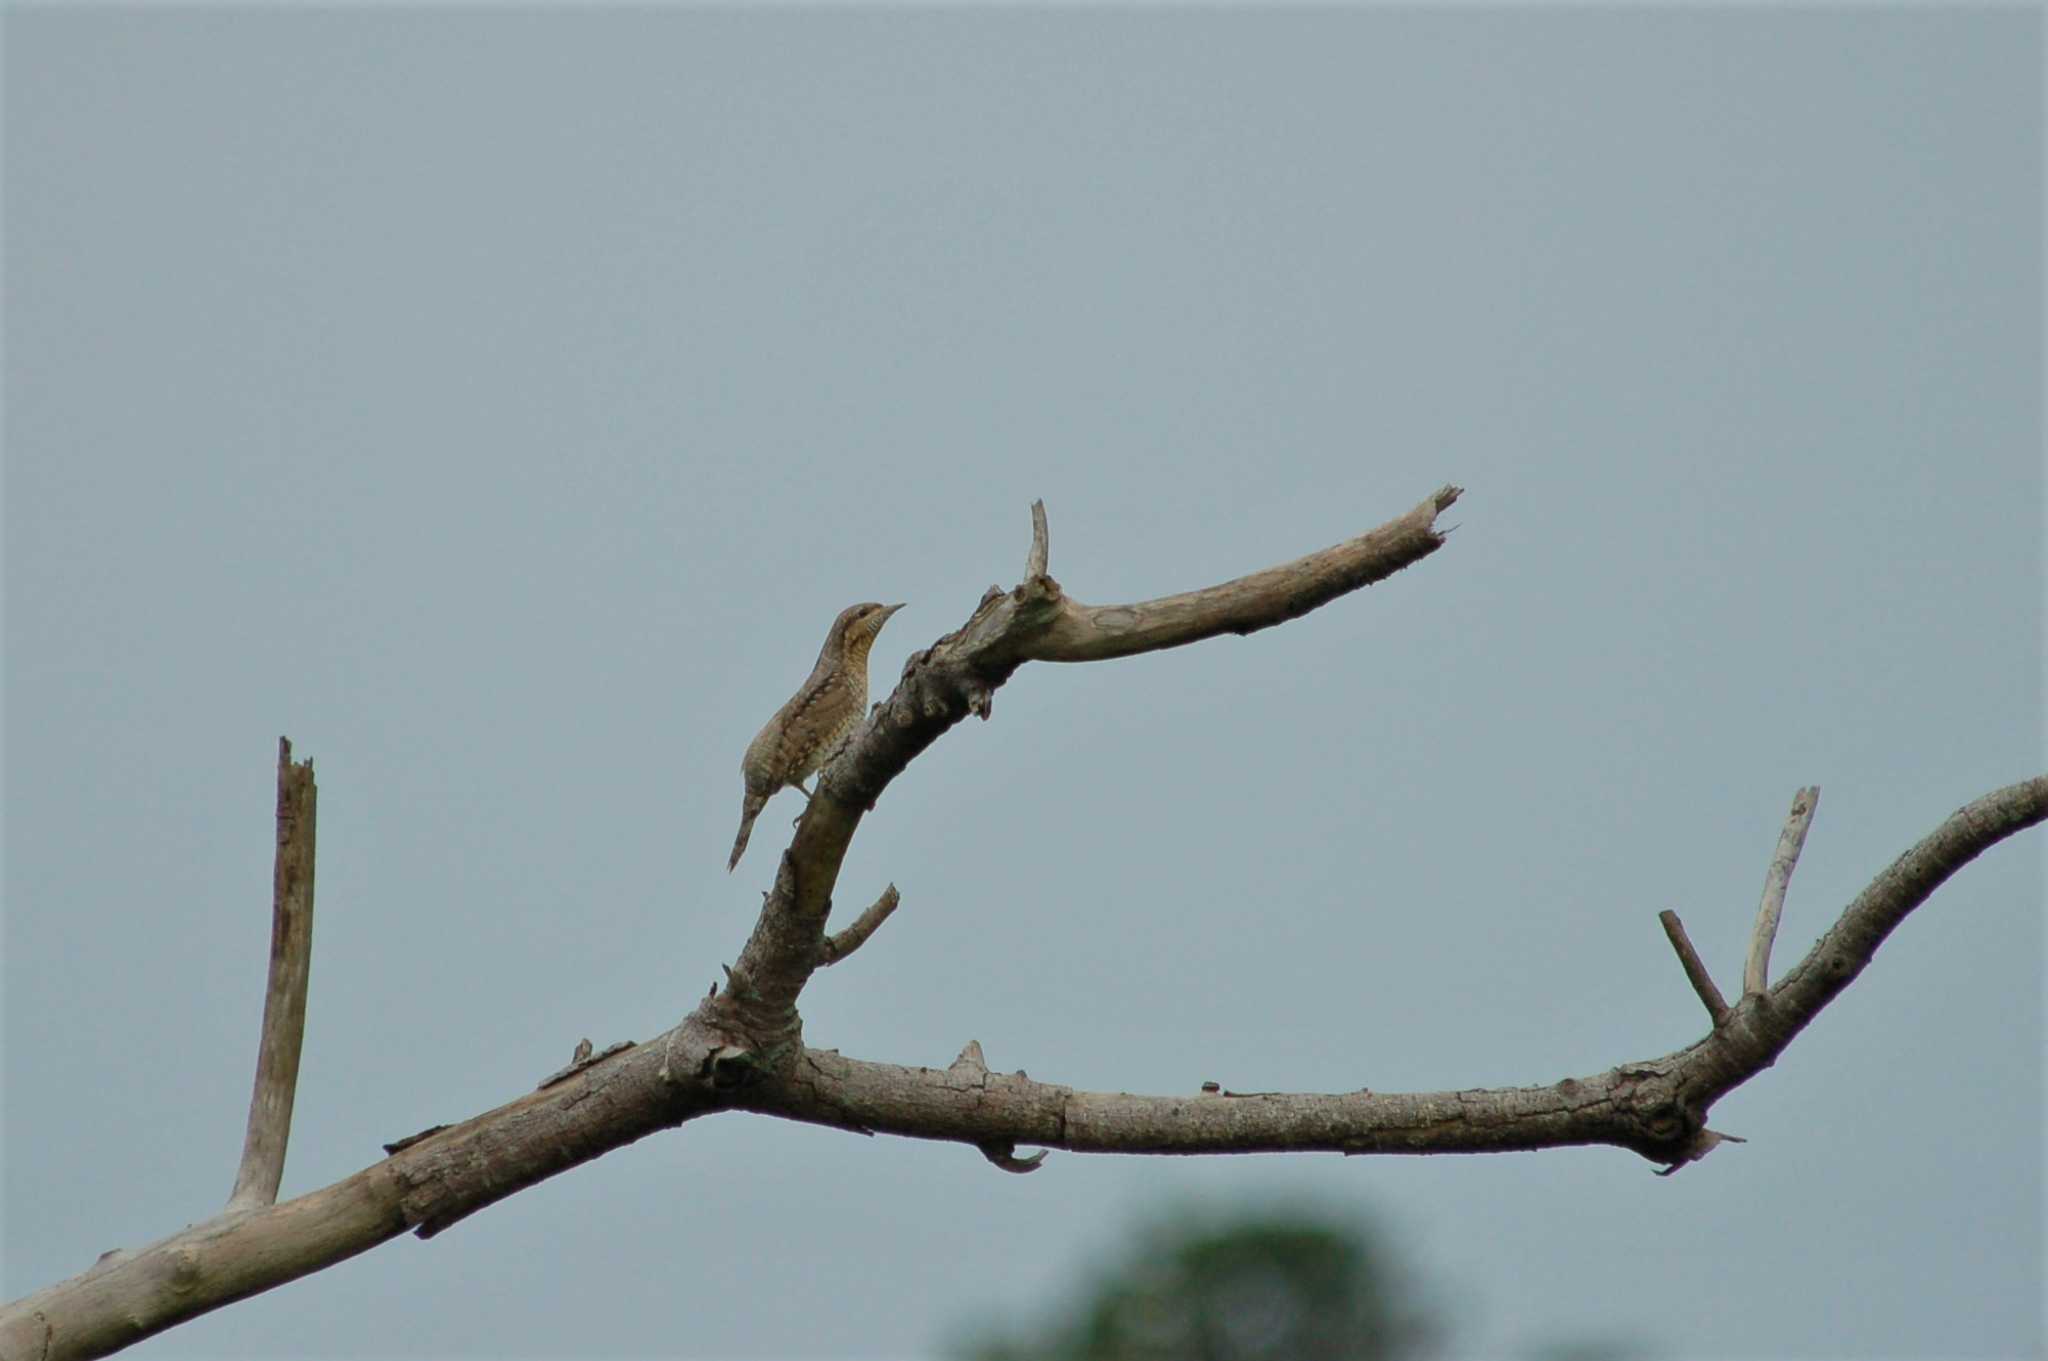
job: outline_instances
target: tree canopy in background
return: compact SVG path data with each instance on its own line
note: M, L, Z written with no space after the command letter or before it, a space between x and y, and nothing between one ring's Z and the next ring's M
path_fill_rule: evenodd
M1039 1322L963 1333L952 1352L961 1361L1380 1361L1441 1355L1453 1329L1444 1296L1398 1250L1397 1239L1365 1216L1291 1206L1220 1213L1187 1206L1156 1216L1076 1284L1071 1300ZM1583 1333L1530 1341L1520 1351L1532 1361L1631 1361L1654 1354L1641 1342L1605 1333L1596 1320Z
M956 1349L968 1361L1296 1361L1378 1361L1425 1355L1441 1328L1406 1269L1368 1222L1294 1210L1246 1213L1218 1220L1183 1209L1145 1226L1061 1317L1023 1335L991 1333Z

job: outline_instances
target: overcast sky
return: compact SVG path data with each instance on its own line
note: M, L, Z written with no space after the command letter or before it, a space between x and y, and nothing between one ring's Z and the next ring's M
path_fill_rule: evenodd
M1106 665L1028 668L893 785L850 852L839 900L904 891L887 931L804 996L808 1041L870 1059L941 1065L975 1037L994 1066L1091 1089L1409 1090L1549 1082L1682 1047L1705 1023L1655 921L1675 907L1727 989L1794 790L1824 789L1777 953L1788 966L1867 880L1961 803L2042 768L2041 19L2035 10L1410 11L58 10L12 6L5 17L5 1294L20 1294L216 1211L239 1155L267 954L275 739L288 733L320 778L317 952L286 1195L352 1174L393 1138L512 1099L592 1040L646 1039L676 1021L739 951L798 800L783 794L728 877L745 742L807 671L834 612L860 599L907 600L876 646L875 684L1022 570L1033 497L1048 503L1054 576L1103 604L1202 586L1349 537L1458 482L1450 546L1418 567L1279 630ZM1003 1176L972 1151L721 1116L613 1153L423 1243L406 1238L136 1348L159 1357L931 1357L965 1329L1054 1307L1134 1222L1164 1205L1309 1204L1382 1224L1470 1357L1606 1337L1663 1358L2041 1355L2043 843L2036 832L1964 869L1774 1067L1718 1105L1711 1123L1749 1138L1668 1180L1614 1149L1476 1158L1127 1160L1056 1153L1034 1177Z

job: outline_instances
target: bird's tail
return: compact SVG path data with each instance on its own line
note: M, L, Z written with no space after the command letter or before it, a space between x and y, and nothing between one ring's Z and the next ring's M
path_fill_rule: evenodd
M767 801L766 797L748 791L744 797L742 818L728 864L729 874L736 867L747 846L753 824Z

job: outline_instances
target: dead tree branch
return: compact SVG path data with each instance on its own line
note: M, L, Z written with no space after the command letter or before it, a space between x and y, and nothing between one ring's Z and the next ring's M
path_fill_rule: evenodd
M1731 1011L1686 933L1681 920L1674 911L1666 910L1659 914L1660 921L1688 979L1707 1010L1714 1025L1719 1026L1725 1022Z
M302 1050L312 941L317 795L311 761L294 763L288 738L279 738L271 955L254 1084L242 1156L227 1208L232 1211L274 1203L282 1179Z
M1010 592L991 587L963 626L907 659L899 683L822 771L749 941L732 971L745 987L727 991L720 1022L736 1034L750 1036L737 1047L789 1070L800 1051L801 1029L794 1003L822 958L823 929L843 855L863 816L914 758L968 714L989 718L994 693L1025 661L1099 661L1188 644L1225 633L1246 634L1287 621L1388 576L1440 549L1446 540L1434 522L1462 493L1446 485L1409 512L1359 537L1269 569L1201 590L1125 606L1086 606L1070 599L1046 570L1050 546L1042 503L1035 507L1027 568L1036 570Z
M840 863L861 818L911 760L969 712L987 718L993 693L1025 660L1097 660L1271 626L1397 571L1443 545L1433 521L1459 494L1447 487L1406 515L1348 543L1205 590L1128 606L1080 606L1048 575L1044 511L1036 510L1028 578L1011 592L989 591L964 625L908 659L900 682L824 771L728 982L664 1035L573 1063L535 1090L485 1114L392 1142L389 1157L336 1184L286 1202L232 1210L132 1253L111 1253L83 1273L0 1309L0 1358L49 1361L105 1355L205 1312L345 1259L408 1230L427 1238L519 1190L657 1131L724 1110L748 1110L852 1131L967 1143L1005 1171L1030 1171L1043 1156L1017 1157L1019 1143L1078 1151L1181 1154L1322 1149L1356 1154L1497 1151L1600 1143L1631 1149L1672 1169L1699 1158L1725 1137L1704 1125L1714 1101L1767 1066L1868 963L1887 934L1969 859L2048 816L2048 776L2012 785L1967 805L1877 877L1805 958L1769 990L1748 994L1731 1010L1687 967L1716 1021L1712 1032L1685 1050L1539 1086L1452 1092L1144 1096L1089 1092L990 1071L974 1043L943 1071L874 1063L804 1046L795 1002L813 971L859 946L895 906L893 889L835 937L824 932Z
M881 896L848 927L826 938L821 963L827 966L837 963L853 953L881 926L900 904L900 892L891 883Z
M1620 1064L1601 1073L1530 1087L1421 1093L1257 1093L1230 1098L1090 1093L959 1062L945 1070L865 1062L828 1051L807 1051L795 1079L754 1088L741 1101L750 1109L814 1123L986 1146L1028 1144L1081 1152L1175 1154L1330 1151L1353 1154L1491 1152L1596 1144L1624 1147L1673 1169L1699 1158L1728 1136L1705 1127L1714 1101L1766 1068L1870 960L1883 938L1962 866L2005 838L2048 819L2048 775L2006 787L1964 806L1872 882L1799 964L1765 995L1743 999L1707 1037L1675 1053Z
M1818 785L1799 789L1795 797L1770 865L1744 968L1744 992L1746 996L1760 995L1768 989L1768 965L1790 879L1795 869L1817 805L1820 791Z
M1704 1042L1710 1053L1691 1072L1698 1085L1695 1099L1704 1107L1771 1064L1822 1009L1867 967L1885 938L1953 874L1995 844L2048 818L2048 776L2040 776L2002 788L1965 805L1883 871L1855 898L1801 961L1761 997L1747 998L1735 1008L1729 1023Z

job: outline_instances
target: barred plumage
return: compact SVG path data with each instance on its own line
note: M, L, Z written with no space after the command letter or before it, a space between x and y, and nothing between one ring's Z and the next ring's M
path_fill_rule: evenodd
M869 601L843 610L831 627L810 677L764 726L748 747L742 762L744 786L742 819L728 865L729 873L744 853L753 823L770 796L785 786L811 797L801 782L817 770L828 753L861 721L867 705L867 661L875 636L902 604L886 606Z

